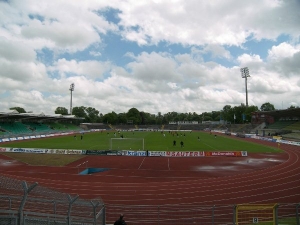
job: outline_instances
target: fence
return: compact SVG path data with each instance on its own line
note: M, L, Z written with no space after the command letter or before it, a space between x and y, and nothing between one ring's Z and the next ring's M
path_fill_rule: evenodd
M72 225L70 224L79 225L105 225L105 208L101 199L97 199L89 201L80 199L78 195L72 197L72 196L40 186L36 183L29 184L25 182L1 176L0 177L0 225L44 225Z
M270 212L264 210L261 205L253 205L247 210L241 210L241 205L214 205L212 206L206 205L184 204L186 205L179 204L174 205L163 205L159 206L139 205L134 206L118 205L105 205L107 224L113 224L114 218L118 212L124 214L127 224L133 225L137 225L141 224L146 225L183 225L187 224L190 225L194 224L211 225L227 225L231 224L236 225L261 224L276 225L280 224L289 225L300 225L299 214L299 204L276 204L276 208L270 219Z
M28 183L6 177L0 176L0 225L100 225L113 224L120 213L125 214L125 218L128 225L150 225L199 224L208 225L231 224L235 225L254 224L271 224L300 225L299 212L300 204L292 204L252 205L213 205L213 206L193 204L155 205L105 205L101 199L96 199L91 201L80 199L78 195L72 196L40 186L36 183Z

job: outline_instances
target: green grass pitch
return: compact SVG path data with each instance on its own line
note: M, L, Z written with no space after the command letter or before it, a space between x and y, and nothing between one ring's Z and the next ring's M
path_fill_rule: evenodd
M125 138L129 138L144 139L144 150L157 151L246 151L250 153L265 153L270 152L274 153L278 152L282 152L280 149L249 142L242 138L240 139L234 139L229 137L216 134L216 136L207 132L197 132L179 131L175 135L165 130L164 135L160 132L132 131L123 131L115 136L113 131L108 132L104 131L100 132L84 133L82 141L79 133L75 139L74 136L64 136L49 138L43 138L39 139L14 142L1 143L2 147L38 148L53 149L69 149L92 150L110 150L110 142L111 138L120 138L121 134ZM142 146L141 141L137 141L133 140L129 141L124 141L117 143L115 139L112 146L112 150L138 150L142 150ZM182 140L184 143L184 147L179 146ZM176 146L173 146L174 139L176 142Z

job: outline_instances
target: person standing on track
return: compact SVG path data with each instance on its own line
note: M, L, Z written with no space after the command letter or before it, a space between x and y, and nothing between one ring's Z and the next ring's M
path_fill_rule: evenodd
M123 217L125 216L122 214L121 213L119 219L115 221L114 225L127 225Z

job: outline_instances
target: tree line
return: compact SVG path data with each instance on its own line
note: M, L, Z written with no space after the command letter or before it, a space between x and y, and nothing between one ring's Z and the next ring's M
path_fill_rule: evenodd
M92 107L79 106L72 109L72 115L75 115L76 117L85 118L80 122L93 123L122 124L126 124L130 123L138 125L155 125L168 124L169 122L186 121L197 121L201 123L203 121L218 121L223 120L229 123L247 123L251 122L251 118L252 112L261 111L271 111L275 110L274 105L268 102L261 105L260 109L256 106L252 105L247 107L244 103L239 106L235 106L225 105L222 110L209 112L206 112L199 114L195 112L182 113L174 112L169 112L165 114L157 113L159 114L152 114L147 112L141 111L135 108L131 108L126 112L121 113L117 113L113 111L109 113L105 114L100 113L98 110ZM56 107L55 114L69 115L68 109L64 107ZM21 113L26 113L25 109L20 107L14 107L9 109L14 109ZM291 106L287 109L296 108L295 106Z

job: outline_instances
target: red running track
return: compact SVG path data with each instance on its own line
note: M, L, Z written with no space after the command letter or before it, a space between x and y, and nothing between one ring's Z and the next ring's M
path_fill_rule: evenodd
M18 179L37 182L41 185L72 194L79 194L81 198L91 199L100 196L108 204L120 203L129 204L158 204L183 203L227 204L277 202L289 203L294 202L300 202L300 163L299 159L300 147L281 144L281 148L286 152L279 154L251 154L247 157L212 157L194 158L140 157L94 156L88 156L65 167L30 166L20 163L3 156L1 158L1 174ZM78 175L78 171L85 168L76 169L77 165L88 160L88 167L103 168L110 168L110 170L92 175ZM262 142L266 144L275 145L277 144Z
M0 167L2 175L30 182L37 182L41 185L73 195L77 194L84 199L92 199L101 197L107 205L119 204L130 205L200 204L204 205L254 203L300 203L300 147L283 144L279 147L286 153L272 154L251 154L247 157L211 157L189 158L145 157L92 156L87 156L80 160L63 167L30 166L0 155ZM78 175L79 170L76 166L88 160L88 167L101 168L110 168L110 170L92 175ZM254 141L276 147L276 143L262 141L251 139L245 139L249 141Z

